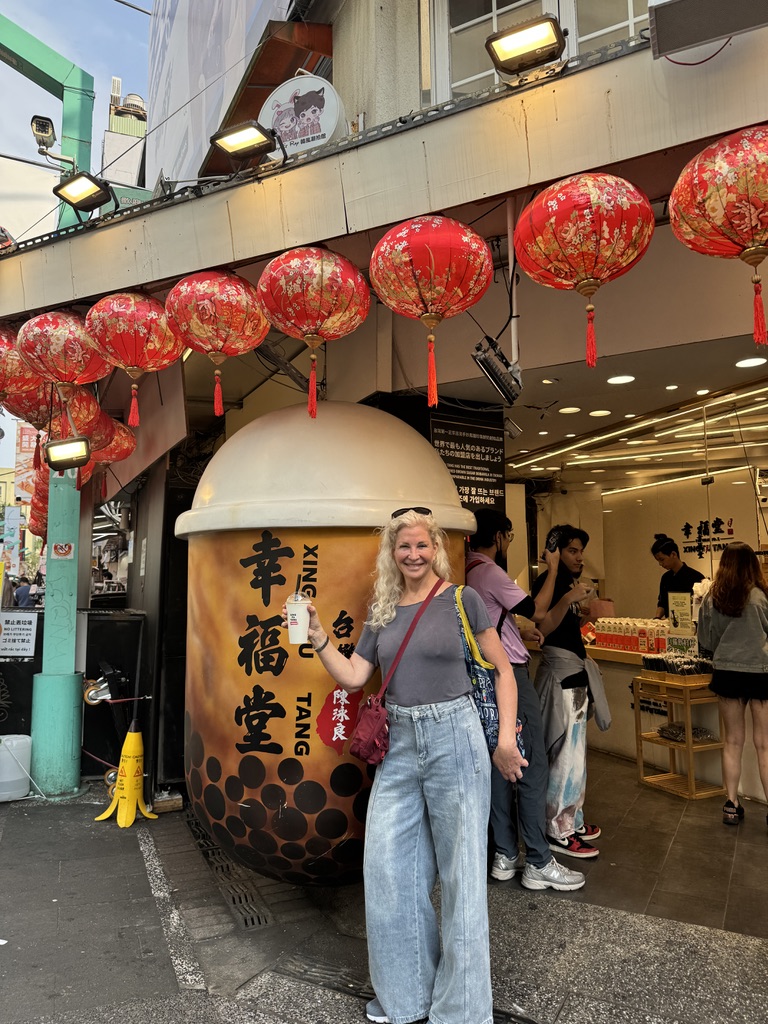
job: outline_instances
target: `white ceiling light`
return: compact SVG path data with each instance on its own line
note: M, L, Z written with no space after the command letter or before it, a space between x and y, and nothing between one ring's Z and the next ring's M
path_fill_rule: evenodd
M561 414L567 415L579 413L581 411L580 407L574 407L562 407L557 411Z
M548 435L548 431L539 431L539 436L546 436Z
M612 385L616 385L625 384L633 382L636 378L630 375L619 375L607 379L607 383Z
M667 387L664 388L669 391L677 390L679 385L673 384L665 386Z
M745 485L747 481L740 480L736 480L738 481L732 481L733 486L741 485Z
M544 467L542 466L532 466L529 468L533 471L544 471Z
M593 473L602 473L606 472L606 470L601 468L595 468L594 470L593 468Z
M613 511L612 509L602 509L603 513L609 513Z
M637 414L631 413L627 413L624 418L629 419L635 418Z
M546 385L550 385L554 384L558 382L558 378L544 378L541 382Z
M738 368L747 368L756 367L765 364L768 360L763 357L750 357L739 361L734 365Z
M588 414L592 417L602 417L609 416L612 414L610 410L604 410L600 409L598 410L593 410Z
M704 396L709 394L710 393L709 389L701 389L696 391L696 395L699 396Z
M558 466L547 466L544 468L548 471L552 471L556 472L559 471L560 467Z
M573 438L577 436L575 433L568 433L564 436L567 438Z
M587 480L582 482L585 485L592 485L596 484L596 481L592 480Z
M678 482L683 482L691 480L702 480L702 473L659 480L649 483L606 491L603 493L606 495L656 487ZM715 476L740 471L749 470L749 466L743 465L726 469L710 471L708 476Z

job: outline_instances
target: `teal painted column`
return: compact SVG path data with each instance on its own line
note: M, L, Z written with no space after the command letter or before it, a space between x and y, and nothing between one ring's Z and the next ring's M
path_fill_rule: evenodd
M31 776L45 796L63 796L77 792L80 785L82 699L82 674L75 672L78 548L80 495L76 488L76 470L69 470L60 476L52 470L50 477L42 672L34 675L31 732Z

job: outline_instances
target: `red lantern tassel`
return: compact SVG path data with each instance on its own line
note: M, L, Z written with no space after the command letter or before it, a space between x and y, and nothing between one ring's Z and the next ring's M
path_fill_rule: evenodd
M596 341L594 325L594 307L591 303L586 306L587 316L586 347L586 363L588 367L593 368L596 366L597 356Z
M36 438L36 443L33 458L33 468L36 470L40 469L42 462L40 448L41 448L40 441L40 434L38 431Z
M436 370L434 348L435 336L430 333L428 336L428 407L432 408L438 406L438 397L436 375Z
M214 412L216 416L223 416L224 412L223 397L221 381L221 370L215 370L214 399Z
M760 275L755 274L752 279L754 286L754 329L753 334L755 343L759 345L764 345L768 344L768 337L766 331L766 325L765 316L762 298L762 288Z
M313 351L310 356L311 364L308 392L308 413L311 418L316 418L317 412L317 371L316 367L317 359L316 355Z
M138 427L140 424L138 401L138 386L135 384L131 384L131 402L128 422L128 426L132 428Z
M81 469L82 468L78 467L76 477L76 491L80 491L82 487L82 482Z

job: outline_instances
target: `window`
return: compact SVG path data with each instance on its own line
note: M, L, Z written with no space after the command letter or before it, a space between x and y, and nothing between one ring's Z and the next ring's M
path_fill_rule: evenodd
M642 29L648 27L648 0L576 0L576 17L578 28L578 51L583 52L596 49L614 42L638 35Z

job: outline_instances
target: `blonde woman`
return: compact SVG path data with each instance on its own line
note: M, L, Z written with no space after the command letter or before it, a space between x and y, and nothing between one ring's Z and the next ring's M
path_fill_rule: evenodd
M390 749L376 771L367 814L364 872L370 976L377 997L367 1005L367 1018L378 1024L406 1024L426 1018L446 1024L492 1024L492 1008L486 885L488 820L490 800L490 760L480 720L472 698L443 533L428 508L398 509L381 531L373 603L355 651L348 660L330 642L314 607L310 606L309 639L332 678L349 693L362 689L379 665L385 676L416 613L437 583L436 593L417 625L390 682L386 697L390 726ZM515 736L517 694L512 670L480 597L468 587L462 594L468 617L486 658L496 665L495 678L500 718L499 743L492 760L506 779L518 780L526 763L518 752ZM439 875L441 886L441 930L430 897Z

